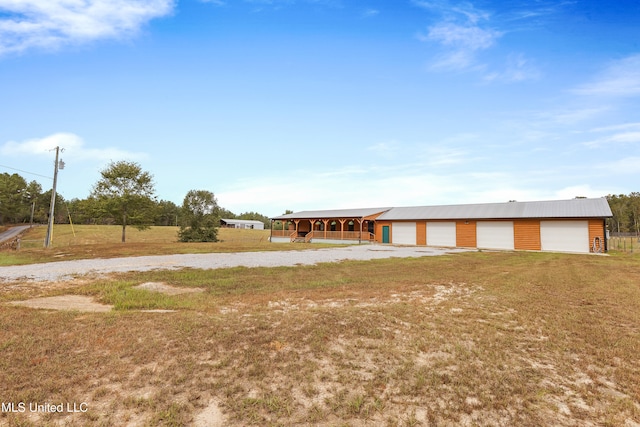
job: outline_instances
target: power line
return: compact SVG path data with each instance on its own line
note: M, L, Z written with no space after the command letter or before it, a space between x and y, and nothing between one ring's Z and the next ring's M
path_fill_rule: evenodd
M33 175L38 176L49 179L54 179L51 177L47 176L36 173L31 172L15 168L0 164L0 168L1 167L29 174Z

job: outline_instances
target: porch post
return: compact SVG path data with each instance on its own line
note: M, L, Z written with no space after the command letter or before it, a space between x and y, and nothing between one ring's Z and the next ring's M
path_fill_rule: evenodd
M341 226L341 231L340 240L342 240L344 239L343 235L344 229L344 224L346 221L346 219L339 219Z
M360 222L359 243L360 245L362 240L363 224L363 217L361 217L359 221Z
M330 220L324 219L323 218L324 230L324 238L326 241L327 235L328 221Z
M314 230L317 219L309 219L310 225L310 229L309 233L311 233L310 238L312 239L314 235ZM305 235L305 239L306 241L306 237Z

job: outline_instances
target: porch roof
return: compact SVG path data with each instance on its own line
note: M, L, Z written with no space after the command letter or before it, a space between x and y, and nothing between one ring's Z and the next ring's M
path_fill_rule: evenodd
M345 218L362 218L382 213L387 211L392 208L386 207L382 208L365 208L349 209L302 211L271 218L275 220L312 219L322 219Z

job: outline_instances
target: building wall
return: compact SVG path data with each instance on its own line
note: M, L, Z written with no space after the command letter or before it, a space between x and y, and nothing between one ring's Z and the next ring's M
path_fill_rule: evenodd
M382 243L382 226L384 222L382 221L376 221L374 227L375 242L380 243Z
M422 246L426 246L426 221L420 221L416 223L416 241L417 245Z
M514 229L514 248L517 250L541 250L540 220L534 219L513 219ZM473 220L457 220L456 223L456 246L463 247L473 248L477 247L477 221ZM604 252L604 219L588 219L589 237L589 248L592 248L594 239L598 237ZM391 221L375 221L375 241L382 244L382 226L389 226L389 235L391 243L393 243L393 229ZM426 225L427 221L411 221L416 223L416 239L417 245L426 246Z
M306 220L300 220L300 222L298 224L298 232L307 232L311 231L311 225L310 221L305 219Z
M382 238L383 234L382 230L383 226L388 226L389 228L389 234L390 242L393 242L392 231L391 221L376 221L375 226L375 241L378 243L382 243Z
M476 221L466 220L461 221L456 221L456 241L458 247L464 247L473 248L477 247L476 230Z
M591 219L588 224L589 232L589 243L590 251L593 251L594 239L597 237L600 241L601 252L604 252L604 246L605 238L604 233L605 221L602 219Z
M514 246L516 250L541 250L540 224L540 220L514 220Z

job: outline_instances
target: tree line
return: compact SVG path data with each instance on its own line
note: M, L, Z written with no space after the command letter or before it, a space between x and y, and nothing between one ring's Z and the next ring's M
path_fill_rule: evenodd
M640 192L632 192L628 195L621 194L619 195L610 195L606 196L613 215L608 221L608 228L611 232L622 233L635 233L640 236Z
M192 230L205 226L209 229L218 227L220 218L259 220L269 227L270 218L256 212L248 212L237 214L218 206L214 194L206 190L192 190L186 195L182 207L168 200L160 200L156 197L153 177L134 162L121 161L111 163L101 171L101 177L94 185L88 198L66 200L62 195L56 194L54 221L59 224L69 223L80 224L123 225L123 242L125 238L126 226L130 225L143 229L152 225L159 226L181 226L180 237L198 240L197 233ZM47 222L49 216L52 190L43 191L41 185L35 181L28 182L18 174L1 173L0 178L0 225L26 223L42 224ZM215 241L215 236L209 231L199 230L203 237ZM209 205L205 210L196 211L199 202Z

